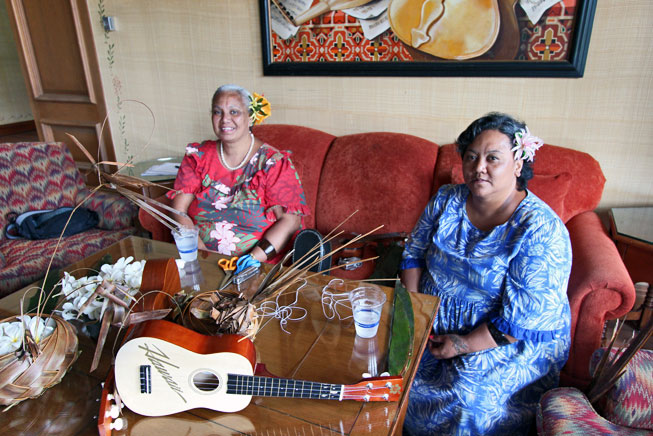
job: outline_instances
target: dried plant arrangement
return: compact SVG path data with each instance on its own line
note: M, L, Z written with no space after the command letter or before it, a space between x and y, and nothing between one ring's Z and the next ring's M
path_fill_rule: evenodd
M0 320L0 328L12 344L0 354L0 405L6 406L5 411L19 403L25 400L38 397L47 389L59 383L78 357L78 340L75 328L62 318L55 315L47 315L40 317L25 315L20 315Z
M41 395L45 390L59 382L77 358L78 342L75 327L61 316L46 314L47 308L55 298L56 285L46 287L46 283L52 283L51 272L53 263L61 245L65 231L75 211L80 207L100 189L113 190L136 205L142 207L166 227L173 229L178 223L161 210L179 214L180 212L136 192L146 187L167 187L135 177L119 173L124 168L133 167L131 160L125 163L96 160L73 135L67 134L90 162L99 182L82 201L74 207L56 243L45 272L45 277L36 290L35 304L29 313L24 313L21 301L21 314L0 321L0 405L11 407L26 399ZM132 313L134 298L123 285L103 280L79 308L79 314L84 312L101 297L101 333L91 371L97 367L104 340L110 324L128 325L145 319L166 316L160 313ZM119 167L115 173L104 171L105 166ZM99 137L102 138L102 132L107 121L108 115L102 126ZM65 298L61 298L58 305L65 304Z
M353 237L342 245L320 256L315 256L319 251L320 244L326 244L342 234L338 229L358 211L350 215L325 237L323 241L315 245L297 260L289 264L293 251L289 251L280 262L273 266L268 272L261 275L249 288L247 293L229 289L225 291L207 291L188 298L188 301L180 303L185 308L180 315L182 324L197 331L207 334L223 334L234 333L242 335L253 340L262 324L262 315L257 314L256 309L264 302L278 298L283 293L297 289L305 281L329 271L344 268L351 263L346 263L318 272L310 272L311 268L318 265L330 256L367 237L384 226L379 226L364 234ZM369 262L378 257L369 257L355 262Z

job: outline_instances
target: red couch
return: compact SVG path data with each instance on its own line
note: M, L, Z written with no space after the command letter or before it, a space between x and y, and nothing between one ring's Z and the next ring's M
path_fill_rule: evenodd
M461 161L453 144L440 147L433 142L407 134L374 132L336 137L327 133L301 126L268 124L254 127L254 132L257 137L281 149L293 151L293 160L303 184L309 206L314 214L305 218L305 228L315 228L325 235L354 211L359 210L342 228L345 232L364 233L381 224L383 233L410 232L429 199L442 184L462 182ZM589 380L589 358L600 345L604 321L625 315L633 305L635 296L634 288L616 248L594 210L600 201L605 179L597 161L585 153L546 144L538 152L534 168L535 177L529 182L529 188L552 207L566 223L572 242L573 262L568 292L572 314L572 345L569 360L562 373L561 384L583 387ZM141 209L139 216L142 226L151 232L154 239L172 241L168 231ZM365 264L360 270L333 272L339 277L360 278L369 275L373 266Z

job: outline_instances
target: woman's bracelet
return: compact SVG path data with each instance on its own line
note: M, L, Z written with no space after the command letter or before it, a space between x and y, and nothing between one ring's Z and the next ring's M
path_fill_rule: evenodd
M510 344L509 340L507 339L505 335L494 326L493 323L489 322L488 321L487 326L490 334L498 346L502 346Z
M266 239L262 239L258 242L257 246L263 251L266 256L266 260L270 259L276 255L276 251L275 247Z

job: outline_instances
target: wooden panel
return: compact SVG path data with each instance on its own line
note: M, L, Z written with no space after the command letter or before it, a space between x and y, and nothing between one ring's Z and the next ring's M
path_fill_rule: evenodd
M76 136L93 156L100 156L100 160L115 160L109 126L102 133L103 141L98 141L102 124L107 116L91 26L91 19L86 0L55 0L41 1L7 0L7 11L15 34L21 65L26 81L34 118L40 137L45 141L61 141L68 144L74 158L81 170L88 169L91 164L64 133L68 132ZM93 184L92 180L87 178L87 183Z
M88 65L83 55L86 49L79 33L79 12L75 4L67 0L50 0L47 8L38 2L21 2L16 4L22 13L18 22L21 32L30 37L24 39L24 43L30 45L25 49L31 54L28 59L28 67L31 71L30 76L34 79L33 88L35 99L44 101L53 100L72 100L80 102L94 102L93 90L88 85Z

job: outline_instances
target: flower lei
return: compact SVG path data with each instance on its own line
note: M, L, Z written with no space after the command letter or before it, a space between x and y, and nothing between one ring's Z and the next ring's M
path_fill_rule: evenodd
M252 93L254 94L250 97L250 101L249 108L251 113L250 118L251 122L255 125L262 123L266 118L270 116L271 112L271 108L270 104L266 98L262 95L256 93Z
M536 152L543 144L542 139L531 134L527 127L514 134L516 135L514 140L515 146L510 150L514 152L514 160L526 160L532 163Z

